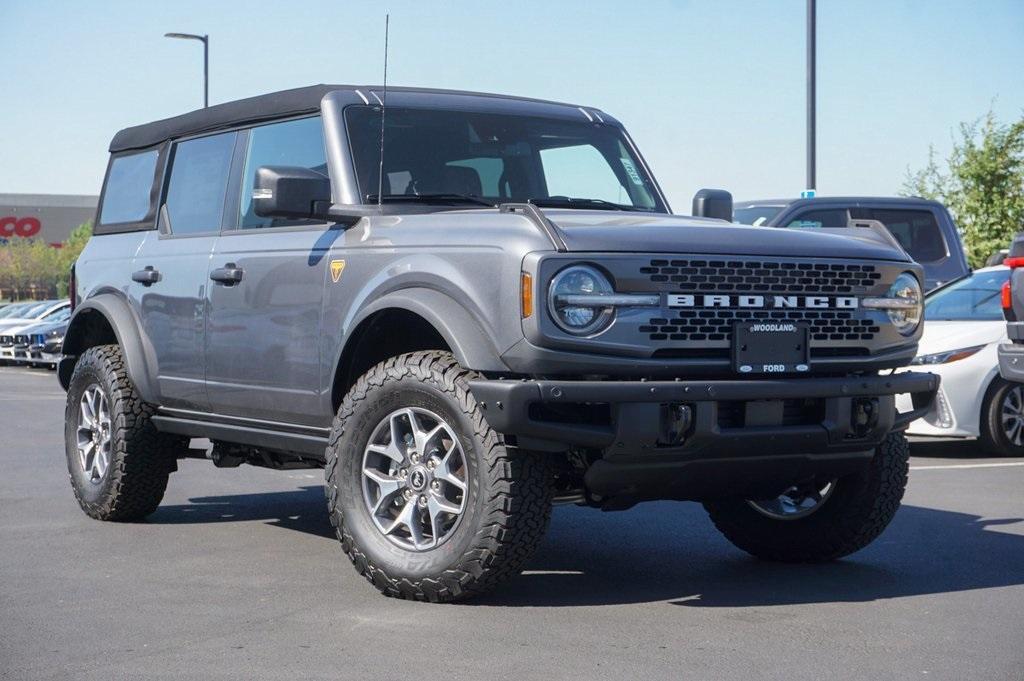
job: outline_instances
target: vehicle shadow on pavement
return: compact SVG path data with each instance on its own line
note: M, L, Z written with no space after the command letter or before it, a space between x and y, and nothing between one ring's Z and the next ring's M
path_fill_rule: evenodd
M1024 584L1024 536L1000 532L1001 526L1024 522L1024 518L983 519L973 515L904 505L886 532L869 547L841 561L815 565L774 563L757 560L731 546L715 529L699 505L668 502L641 505L623 514L606 514L576 507L556 516L546 542L522 576L480 603L510 606L604 605L664 601L688 607L750 607L831 602L864 602L892 598Z
M556 507L548 535L524 572L491 595L470 604L515 607L553 607L609 605L665 601L689 607L749 607L831 602L855 602L1024 584L1024 535L1024 517L994 519L904 504L888 530L872 545L844 560L820 565L781 564L759 561L735 549L717 533L699 504L655 501L618 514L577 507ZM327 519L322 486L307 486L291 491L192 498L190 504L161 506L147 521L156 524L179 524L257 521L334 540L334 533Z
M287 491L189 498L189 504L173 505L162 505L145 521L152 524L199 524L224 522L267 521L267 524L333 539L335 535L333 527L329 524L323 487L318 484Z

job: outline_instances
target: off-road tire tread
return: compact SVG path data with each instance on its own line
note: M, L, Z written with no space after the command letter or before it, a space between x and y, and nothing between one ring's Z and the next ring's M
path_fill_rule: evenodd
M543 456L506 447L501 436L490 428L469 389L468 381L478 375L462 368L450 353L441 351L420 351L390 358L374 367L361 377L345 397L335 417L326 453L325 490L329 515L343 550L359 573L385 595L410 600L449 602L463 600L486 593L518 573L532 556L546 529L550 518L552 491L548 466ZM360 548L349 531L339 500L338 459L346 422L371 390L405 378L412 378L417 381L438 380L473 425L477 437L484 445L478 462L484 467L488 483L480 491L488 495L484 503L484 515L470 548L455 565L433 578L415 580L390 575L385 567L374 563Z
M877 449L864 478L859 481L863 486L841 513L830 513L822 518L814 517L827 509L802 519L775 522L779 532L765 532L753 530L749 513L756 513L741 500L710 502L704 504L716 528L734 545L750 554L762 559L793 563L810 563L832 561L856 552L874 541L890 523L899 508L907 483L909 470L909 445L903 433L890 433ZM816 530L809 536L786 532L785 523L801 523L815 519Z
M99 520L126 522L137 521L153 513L161 502L167 486L169 475L175 464L177 451L182 445L181 439L159 433L150 420L156 408L142 400L128 375L124 358L119 345L102 345L89 348L78 359L70 383L74 385L77 375L87 367L94 367L105 377L109 393L113 435L110 467L107 473L111 478L110 492L100 502L90 502L81 495L70 468L75 463L69 454L69 473L76 498L85 513ZM66 408L67 421L77 423L78 400L69 397Z

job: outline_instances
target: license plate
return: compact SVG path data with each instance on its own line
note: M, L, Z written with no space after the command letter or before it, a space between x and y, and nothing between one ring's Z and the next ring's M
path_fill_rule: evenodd
M809 371L809 351L808 347L809 327L805 324L775 321L739 322L733 328L732 353L734 369L742 374L779 374Z

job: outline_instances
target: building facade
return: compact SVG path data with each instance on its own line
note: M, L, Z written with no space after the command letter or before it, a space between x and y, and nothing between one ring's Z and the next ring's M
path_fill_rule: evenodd
M98 200L98 196L86 195L35 194L0 194L0 244L20 239L40 239L52 245L59 245L67 239L73 230L83 223L94 219Z

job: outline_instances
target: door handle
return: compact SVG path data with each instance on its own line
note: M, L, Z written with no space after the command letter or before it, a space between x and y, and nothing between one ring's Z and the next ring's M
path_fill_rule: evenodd
M228 263L223 267L214 269L210 272L209 276L211 280L224 284L226 286L231 286L241 281L243 277L244 269L240 268L234 263Z
M132 280L136 282L140 283L144 286L148 287L160 281L160 272L151 266L146 266L144 269L137 271L132 274Z

